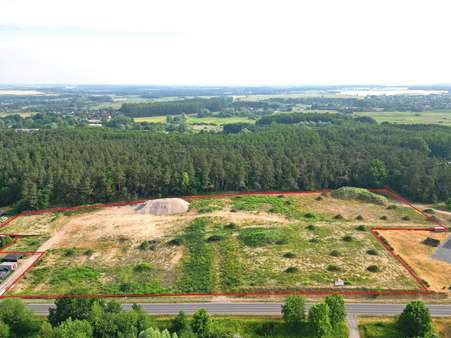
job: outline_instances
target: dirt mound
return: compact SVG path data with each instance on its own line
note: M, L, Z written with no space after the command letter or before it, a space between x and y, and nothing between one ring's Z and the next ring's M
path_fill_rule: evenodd
M178 198L167 198L165 199L160 199L150 200L136 207L135 210L138 213L142 214L163 215L170 215L184 213L188 211L189 207L189 203L182 199Z

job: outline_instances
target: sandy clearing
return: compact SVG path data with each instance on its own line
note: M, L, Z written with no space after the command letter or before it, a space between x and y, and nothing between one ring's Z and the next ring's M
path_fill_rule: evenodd
M442 241L446 239L448 235L447 233L435 233L428 231L380 231L381 235L386 238L389 243L395 250L415 271L419 276L430 284L430 289L437 291L446 292L449 286L451 286L451 264L437 260L431 257L432 253L434 252L435 248L422 244L422 241L428 237L441 240Z

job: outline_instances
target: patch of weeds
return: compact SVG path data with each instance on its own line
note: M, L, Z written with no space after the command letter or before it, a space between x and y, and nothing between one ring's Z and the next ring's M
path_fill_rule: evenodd
M315 217L316 216L312 213L308 212L309 213L305 213L303 217L309 219L314 219Z
M220 263L220 267L221 285L224 291L230 292L235 290L241 285L242 281L243 272L242 265L240 261L239 250L238 245L231 239L227 239L221 243L220 250L221 259Z
M379 218L382 220L388 220L388 217L385 215L384 215Z
M435 213L434 209L430 208L429 208L422 210L426 213L431 214L435 214Z
M354 219L359 220L364 220L364 217L361 215L359 215Z
M249 211L267 211L285 216L291 218L302 218L302 213L298 208L296 204L297 200L292 197L288 197L284 196L280 197L274 196L265 196L259 195L257 196L250 195L246 196L240 196L232 198L232 209L238 210Z
M148 250L155 251L157 247L158 243L156 240L151 240L147 241L143 241L138 247L138 249L143 251Z
M406 215L407 216L402 217L402 220L406 221L410 221L411 220L410 216Z
M232 230L237 228L237 227L236 223L230 222L232 223L229 223L225 225L224 224L224 229L232 229Z
M152 270L152 266L148 263L146 262L142 262L134 266L133 270L136 272L145 272L150 271Z
M63 255L66 257L71 257L76 255L77 253L77 251L73 248L68 248L70 249L65 249Z
M315 200L320 201L324 200L323 199L323 197L321 196L319 196L315 198Z
M245 245L253 247L263 246L267 245L274 244L279 241L287 239L286 233L281 229L277 228L245 228L240 231L239 238Z
M346 236L342 237L342 240L346 242L350 242L354 240L354 238L350 235L344 235Z
M179 237L175 237L177 238L172 239L167 242L168 245L173 246L179 246L183 244L183 239Z
M83 254L86 256L90 257L91 256L94 254L94 250L91 249L87 249Z
M309 225L305 228L311 231L315 230L316 229L315 225L311 224Z
M397 209L397 205L393 204L389 205L386 209L391 210Z
M334 216L334 219L337 220L344 220L344 217L340 214L338 214Z
M313 238L312 238L308 241L311 243L318 243L321 241L317 238L315 237Z
M356 230L361 231L367 231L367 227L364 225L360 225L356 227Z
M186 229L184 234L187 251L181 267L182 272L177 284L180 291L185 292L196 292L209 293L213 290L215 283L215 274L213 264L213 249L205 242L205 233L208 222L208 218L196 218L191 224L191 226Z
M190 209L194 209L200 213L210 213L216 211L222 210L225 206L227 202L223 199L208 198L202 199L204 198L199 198L197 199L193 199L190 204Z

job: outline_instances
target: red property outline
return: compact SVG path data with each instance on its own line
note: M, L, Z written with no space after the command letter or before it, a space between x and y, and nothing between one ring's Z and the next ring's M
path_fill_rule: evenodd
M319 296L335 294L340 294L345 296L358 295L428 295L435 292L429 290L425 283L408 264L398 255L393 252L389 246L382 239L378 231L402 230L403 231L431 231L441 227L442 231L447 229L437 220L416 207L406 199L386 187L381 189L368 189L372 192L386 194L400 203L405 205L413 209L422 215L428 220L438 226L434 228L426 227L417 227L413 228L403 227L371 227L370 232L382 245L395 260L399 262L414 279L422 290L420 291L415 290L401 291L345 290L311 290L273 291L226 293L173 293L151 294L56 294L0 296L0 299L5 298L40 299L75 298L123 298L146 297L214 297L218 296L241 297L264 296L281 296L296 295ZM135 201L130 201L78 206L66 208L54 208L41 210L25 211L11 217L5 222L0 224L0 228L4 227L20 216L35 215L47 213L59 212L108 207L133 205L142 204L146 200L139 200ZM183 196L186 199L217 198L221 198L248 195L307 195L331 192L330 188L321 190L298 192L249 192L229 193L205 195ZM5 291L5 293L15 286L31 268L32 268L46 252L12 252L0 251L0 253L8 253L39 254L37 258ZM3 234L16 238L7 247L13 245L17 240L26 235L10 234Z

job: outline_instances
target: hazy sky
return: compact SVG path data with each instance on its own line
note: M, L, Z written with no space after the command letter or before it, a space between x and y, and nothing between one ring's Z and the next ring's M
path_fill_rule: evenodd
M447 0L267 0L63 0L0 0L0 83L99 83L223 85L306 84L376 84L451 83L451 1Z

